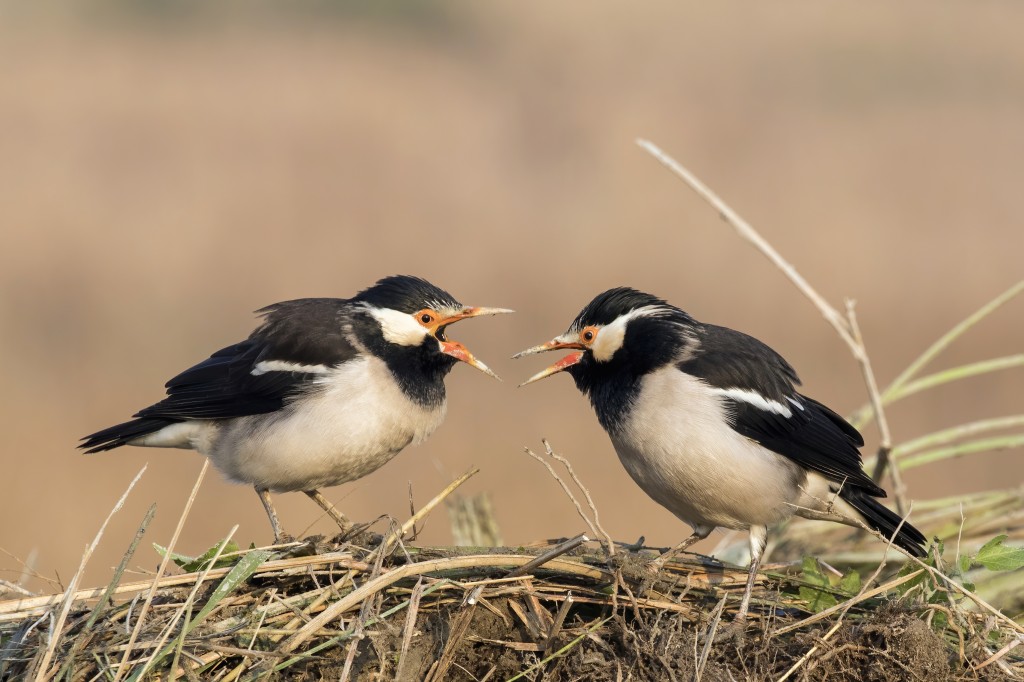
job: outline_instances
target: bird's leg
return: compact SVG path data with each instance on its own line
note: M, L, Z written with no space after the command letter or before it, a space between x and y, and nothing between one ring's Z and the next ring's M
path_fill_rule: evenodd
M748 573L745 590L741 602L740 609L735 618L737 622L745 621L749 610L749 606L753 587L757 574L760 563L760 555L752 556Z
M340 528L343 534L348 533L355 525L316 489L303 491L308 496L322 508L337 524Z
M695 543L706 538L713 529L713 527L703 526L696 526L692 534L673 548L667 551L648 565L648 569L656 573L660 571L669 560Z
M273 529L275 544L284 544L292 541L293 539L283 531L281 526L270 496L269 490L266 488L254 487L265 509Z
M743 598L739 603L739 611L736 615L736 624L743 624L746 620L746 613L751 609L751 594L754 590L754 582L758 576L758 569L761 565L761 557L765 552L765 546L768 542L768 528L762 525L751 526L751 566L746 573L746 588L743 592Z
M763 526L752 526L749 531L749 538L751 557L745 589L739 610L732 622L718 629L715 635L715 641L725 641L732 640L734 644L738 645L742 644L745 638L747 619L752 591L766 544L767 528Z

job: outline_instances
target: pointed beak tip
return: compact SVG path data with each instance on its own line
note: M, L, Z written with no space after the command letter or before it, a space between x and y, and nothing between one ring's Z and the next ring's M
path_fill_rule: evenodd
M518 359L530 355L541 353L551 349L549 344L544 344L536 346L521 351L512 356L512 359Z
M510 314L516 312L512 309L484 307L476 307L468 309L468 311L471 317L484 316L488 316L504 314Z

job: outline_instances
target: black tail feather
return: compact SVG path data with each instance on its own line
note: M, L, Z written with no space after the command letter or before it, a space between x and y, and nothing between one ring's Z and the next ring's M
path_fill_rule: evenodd
M113 426L84 437L78 447L85 450L87 454L110 450L127 444L132 440L155 432L174 422L172 420L157 418L138 418L130 421Z
M866 491L848 486L841 491L840 496L859 512L868 526L880 532L887 538L892 538L896 534L893 543L919 558L926 556L927 539L920 531L908 522L904 522L900 525L903 520L898 514L884 506ZM898 527L900 532L895 533Z

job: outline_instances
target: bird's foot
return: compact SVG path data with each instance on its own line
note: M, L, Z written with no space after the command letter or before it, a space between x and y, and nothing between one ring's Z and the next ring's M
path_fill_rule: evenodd
M713 636L716 643L731 643L738 647L742 646L745 641L747 627L749 623L746 614L738 614L732 621L718 628Z
M644 569L653 576L657 576L663 570L665 566L673 557L671 557L669 551L646 563Z
M347 528L335 535L332 541L335 545L341 545L347 542L354 542L362 537L372 523L359 523L357 524L352 524ZM378 536L375 541L378 543L382 540L382 536ZM355 544L369 544L365 542L359 542ZM372 538L370 544L372 544Z
M291 545L299 541L294 535L283 532L276 533L273 544L274 546Z

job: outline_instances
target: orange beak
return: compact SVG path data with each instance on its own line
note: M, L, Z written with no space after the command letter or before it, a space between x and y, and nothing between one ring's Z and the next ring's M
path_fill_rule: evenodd
M563 371L580 362L584 354L584 347L575 335L566 334L543 344L529 348L513 356L514 359L538 353L564 349L573 349L577 351L566 356L557 362L531 377L519 385L521 387Z
M462 343L455 341L443 340L444 329L449 325L462 320L482 316L512 313L510 309L467 306L457 313L437 320L430 328L431 333L437 338L442 352L475 368L496 379L501 380L489 367L475 357Z

